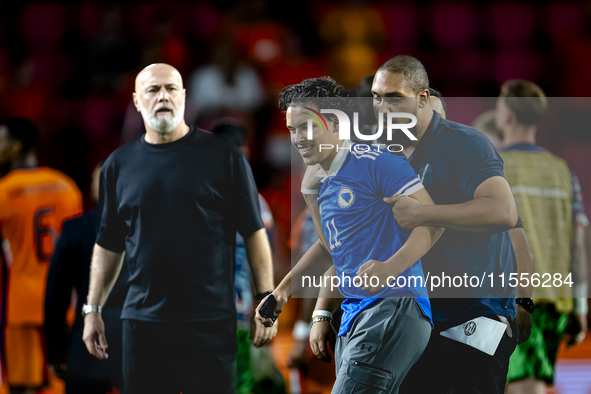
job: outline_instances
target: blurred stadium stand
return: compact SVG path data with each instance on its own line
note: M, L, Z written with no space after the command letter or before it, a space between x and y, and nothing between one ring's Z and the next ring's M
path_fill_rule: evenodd
M285 153L290 149L283 114L277 110L277 94L283 87L306 78L330 75L352 88L390 57L401 54L416 55L425 65L433 86L449 97L497 97L500 85L508 79L523 78L540 84L550 97L590 97L591 89L591 2L571 1L512 2L506 1L469 2L465 1L301 1L287 13L283 3L260 0L235 1L230 0L186 2L157 1L120 3L95 1L43 2L0 2L0 117L21 115L33 119L43 132L39 161L72 176L83 191L88 191L92 167L122 143L144 132L140 116L131 105L135 74L152 62L167 62L181 70L187 88L194 70L220 63L226 84L232 84L238 71L233 62L216 63L215 57L222 42L229 43L237 62L254 71L263 86L262 103L248 109L216 108L215 117L230 116L241 121L248 128L252 166L262 195L268 200L278 224L276 258L289 269L289 230L304 204L292 193L290 163ZM565 158L579 176L584 191L587 214L591 216L591 133L587 130L544 129L539 132L542 145ZM196 108L193 122L208 128L213 120ZM188 102L187 116L193 116Z

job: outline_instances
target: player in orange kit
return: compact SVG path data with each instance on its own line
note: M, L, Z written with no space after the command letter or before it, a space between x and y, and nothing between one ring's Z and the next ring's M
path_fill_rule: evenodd
M46 385L48 381L48 371L46 365L43 332L43 314L46 279L54 244L59 236L64 220L82 213L82 196L74 181L59 171L44 167L37 167L36 155L37 129L30 120L22 118L12 118L0 123L0 166L8 166L9 172L0 179L0 227L7 270L3 291L3 322L5 375L11 393L29 393Z

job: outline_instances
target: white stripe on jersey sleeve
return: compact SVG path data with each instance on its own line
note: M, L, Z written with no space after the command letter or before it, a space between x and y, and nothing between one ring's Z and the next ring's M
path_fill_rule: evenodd
M354 153L354 154L358 159L363 158L369 158L375 161L375 160L377 156L368 155L364 154Z
M406 193L404 194L402 193L406 191L406 189L418 183L418 184L422 185L419 178L418 177L414 179L406 184L397 191L393 196L406 195L408 195ZM421 188L417 189L418 190Z
M380 152L369 150L358 150L354 149L353 148L352 153L363 154L372 154L378 156L384 152Z
M302 194L317 195L319 194L319 190L317 189L310 189L304 188L302 185L301 190L301 192Z
M424 188L423 184L419 182L415 185L409 188L400 195L406 196L409 196Z

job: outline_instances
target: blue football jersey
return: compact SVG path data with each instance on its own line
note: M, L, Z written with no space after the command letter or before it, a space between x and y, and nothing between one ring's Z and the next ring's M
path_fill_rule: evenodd
M321 220L325 236L329 244L333 262L341 282L339 289L346 299L342 305L343 315L339 336L348 332L356 316L364 309L381 298L407 296L412 296L417 300L425 315L431 319L431 310L420 260L403 272L397 282L400 286L386 286L381 290L373 294L363 290L353 280L360 266L369 260L386 261L400 249L409 235L398 226L390 206L382 201L385 196L410 195L423 188L421 181L405 158L393 155L386 151L365 145L353 144L346 140L336 156L327 175L318 174L321 179L318 202Z

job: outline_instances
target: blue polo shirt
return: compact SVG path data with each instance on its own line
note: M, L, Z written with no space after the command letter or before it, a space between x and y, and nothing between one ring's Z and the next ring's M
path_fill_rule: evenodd
M515 288L510 287L507 279L509 274L516 271L515 257L510 237L508 232L489 234L446 229L440 239L422 259L425 274L453 276L470 276L486 277L482 287L457 287L448 286L437 288L429 294L432 306L432 316L437 329L443 330L476 317L494 314L506 316L513 320L516 316ZM480 131L471 127L443 119L434 110L431 122L410 158L410 164L416 172L435 203L439 205L460 204L474 199L474 192L483 181L494 176L503 176L503 161L488 138ZM499 275L505 272L505 287L501 287ZM492 272L494 280L492 287L490 277Z

